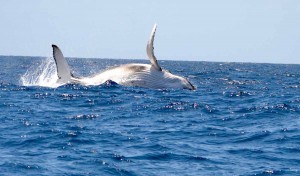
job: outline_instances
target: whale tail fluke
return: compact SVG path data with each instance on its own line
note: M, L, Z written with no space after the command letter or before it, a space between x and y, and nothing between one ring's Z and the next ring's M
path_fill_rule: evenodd
M69 66L66 60L63 55L63 54L59 48L59 47L53 44L52 46L53 50L53 57L55 61L56 65L57 72L58 78L57 82L60 83L70 83L72 76Z

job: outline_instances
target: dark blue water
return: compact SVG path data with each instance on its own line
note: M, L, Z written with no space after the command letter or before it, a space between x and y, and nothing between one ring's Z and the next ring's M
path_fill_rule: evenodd
M49 64L49 58L17 57L1 56L0 63L0 175L300 175L300 65L253 64L167 61L160 61L161 66L176 74L188 77L197 87L197 91L181 90L155 90L132 87L125 87L111 83L95 86L66 85L58 88L46 87L53 79L53 65ZM108 66L134 62L149 63L145 60L69 59L71 67L75 75L82 76L96 73ZM47 68L47 73L43 72Z

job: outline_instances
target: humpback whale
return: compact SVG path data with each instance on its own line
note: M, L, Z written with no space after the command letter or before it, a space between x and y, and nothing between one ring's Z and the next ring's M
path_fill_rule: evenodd
M141 64L137 63L127 64L122 65L106 69L106 70L98 74L92 76L80 78L72 75L70 68L66 60L63 55L62 51L56 45L52 45L53 51L53 56L54 60L55 60L58 78L57 82L61 84L73 83L85 85L99 85L104 83L107 81L112 81L118 84L126 86L134 86L147 88L158 89L166 89L170 88L175 89L185 89L194 90L196 89L186 78L173 74L166 70L162 69L158 63L156 58L154 54L154 49L153 44L157 25L155 24L150 35L147 45L146 49L148 58L150 59L151 64Z

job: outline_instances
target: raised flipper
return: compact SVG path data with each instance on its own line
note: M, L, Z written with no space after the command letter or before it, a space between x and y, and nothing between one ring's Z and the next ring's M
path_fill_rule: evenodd
M148 57L149 57L151 64L156 70L161 71L162 71L161 67L160 67L154 54L154 49L153 45L156 29L157 25L155 24L152 30L149 40L147 44L147 49L146 47Z
M62 83L69 83L71 80L71 74L69 66L61 51L56 45L52 45L53 51L53 57L55 61L57 70L58 80L57 82Z

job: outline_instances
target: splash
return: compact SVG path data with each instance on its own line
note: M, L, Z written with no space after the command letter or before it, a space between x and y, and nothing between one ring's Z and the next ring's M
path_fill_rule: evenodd
M42 61L40 65L36 66L37 65L33 65L27 70L25 74L21 76L21 84L24 86L38 86L55 88L61 85L57 83L58 76L57 78L57 72L54 60L50 57Z

